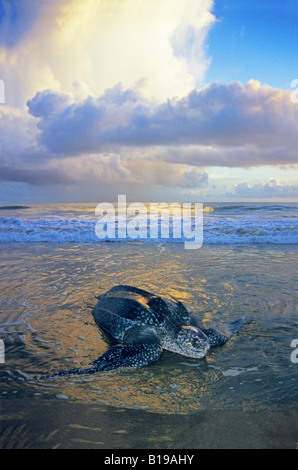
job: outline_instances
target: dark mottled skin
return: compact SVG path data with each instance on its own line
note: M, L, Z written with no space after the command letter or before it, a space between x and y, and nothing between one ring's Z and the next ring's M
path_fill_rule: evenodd
M72 369L55 373L49 377L73 374L87 374L124 367L141 367L157 361L164 349L186 356L196 358L203 358L211 347L223 345L246 323L246 319L241 319L228 325L224 334L220 333L213 328L201 329L197 326L195 319L191 316L184 305L174 298L166 299L135 287L123 285L114 287L104 294L98 297L98 302L92 311L95 321L99 327L110 335L118 344L110 349L97 359L92 362L92 367Z

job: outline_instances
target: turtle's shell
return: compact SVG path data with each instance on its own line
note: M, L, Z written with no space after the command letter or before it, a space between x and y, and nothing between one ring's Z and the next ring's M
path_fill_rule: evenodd
M95 310L102 309L120 317L128 320L127 326L132 326L133 324L161 328L166 328L174 332L182 325L186 325L190 324L190 316L184 305L176 299L166 299L135 287L124 285L120 285L114 287L104 294L98 297L99 300ZM114 336L114 331L109 331L112 336ZM125 321L121 323L125 326Z

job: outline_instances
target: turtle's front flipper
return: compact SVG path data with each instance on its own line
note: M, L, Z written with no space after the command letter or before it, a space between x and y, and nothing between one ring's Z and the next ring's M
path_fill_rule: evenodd
M158 360L161 354L162 348L156 343L136 343L134 344L129 344L116 346L110 349L96 360L92 362L96 371L103 371L115 369L121 367L142 367Z
M47 380L58 376L63 376L75 374L92 374L101 371L105 371L115 369L121 367L142 367L158 360L161 354L162 350L161 346L157 343L137 343L131 344L120 345L113 347L97 359L91 363L93 367L77 368L58 372L46 377Z
M136 326L127 330L124 336L124 342L128 344L118 345L111 348L101 356L90 364L94 367L82 368L77 368L64 371L58 372L46 377L47 379L58 376L62 376L74 374L92 374L101 371L105 371L115 369L121 367L142 367L158 360L161 354L162 350L160 338L149 328L141 326Z
M209 328L207 329L202 329L203 333L207 336L210 344L210 347L218 346L222 346L223 345L227 342L229 338L216 331L214 328Z
M230 337L232 337L238 334L238 331L246 324L251 323L251 319L246 317L243 317L231 323L227 324L228 329L230 333Z
M44 379L51 379L55 377L62 376L70 375L74 374L78 375L85 374L91 374L97 372L96 368L92 367L88 367L86 368L75 368L63 371L60 371L45 377Z
M126 331L123 340L126 344L115 346L91 363L99 370L109 370L121 367L142 367L158 360L162 351L161 340L155 332L150 328L142 326L134 326Z
M215 328L202 329L208 338L211 347L224 345L229 339L236 335L241 328L246 324L250 322L250 320L246 318L242 318L231 323L222 324Z

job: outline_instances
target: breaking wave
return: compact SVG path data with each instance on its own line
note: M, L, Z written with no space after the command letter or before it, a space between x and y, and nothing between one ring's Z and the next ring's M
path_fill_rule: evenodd
M297 221L298 209L297 205L259 204L212 204L204 206L203 217L203 244L295 244L298 240L298 226ZM97 237L95 229L99 218L95 214L95 207L86 204L46 205L39 204L34 207L20 206L5 206L1 208L0 225L0 243L29 242L37 242L58 243L62 242L83 243L96 243L106 241ZM161 220L158 221L159 225L157 235L150 237L150 218L148 210L148 216L143 219L143 227L139 226L140 233L148 235L141 237L135 237L117 238L117 218L116 216L115 230L116 236L106 240L119 242L128 241L157 242L169 243L191 241L184 234L183 230L184 224L183 218L177 221L174 217L169 217L168 227L162 227L165 232L161 232ZM177 238L177 224L180 224L181 234ZM127 223L134 221L135 217L131 216ZM106 219L107 225L110 220Z

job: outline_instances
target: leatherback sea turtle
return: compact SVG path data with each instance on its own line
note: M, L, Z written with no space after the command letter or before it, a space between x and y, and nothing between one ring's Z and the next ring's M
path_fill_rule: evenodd
M92 367L72 369L55 373L49 377L73 374L86 374L115 369L121 367L138 367L145 366L158 360L163 349L193 358L203 358L211 347L223 345L228 341L229 337L234 336L248 320L244 318L225 325L224 333L212 328L205 329L199 328L194 318L187 310L183 303L173 298L169 299L158 296L139 288L125 285L118 285L98 297L98 302L92 311L95 321L99 327L110 335L118 344L110 349L97 359L92 362Z

